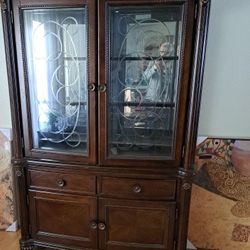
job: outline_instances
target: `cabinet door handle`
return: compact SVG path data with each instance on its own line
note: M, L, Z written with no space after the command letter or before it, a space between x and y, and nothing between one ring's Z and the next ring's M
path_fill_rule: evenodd
M105 230L106 226L105 224L101 222L101 223L98 224L98 225L99 230L103 230L101 231Z
M95 90L95 83L92 83L88 85L88 90L92 92L96 91Z
M64 187L66 183L63 179L58 179L56 182L56 184L60 187Z
M136 193L140 193L142 190L141 186L138 184L137 184L133 186L133 192Z
M99 91L102 93L106 92L107 87L106 84L102 84L100 85L99 86Z
M91 221L90 224L90 228L94 230L97 229L98 225L95 221Z

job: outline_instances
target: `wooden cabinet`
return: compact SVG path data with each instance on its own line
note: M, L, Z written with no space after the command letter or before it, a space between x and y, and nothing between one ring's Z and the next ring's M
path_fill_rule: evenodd
M93 197L83 196L82 197L78 196L41 192L29 191L30 205L31 237L38 241L44 241L51 243L68 246L92 248L95 249L97 246L97 231L92 224L96 221L97 211L97 198Z
M2 8L13 125L13 165L18 189L21 236L20 246L22 250L39 249L54 249L149 250L153 249L184 250L186 246L187 227L197 127L210 1L200 0L46 0L37 1L26 0L3 0Z
M142 249L142 250L157 249L173 249L173 240L175 220L175 202L162 202L136 201L101 198L99 202L99 219L105 227L104 230L100 230L100 249L115 250Z

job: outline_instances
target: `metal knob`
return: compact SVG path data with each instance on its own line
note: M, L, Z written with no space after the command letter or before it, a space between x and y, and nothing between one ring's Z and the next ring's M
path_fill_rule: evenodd
M105 230L106 226L105 224L101 222L101 223L98 224L98 225L99 230L103 230L101 231Z
M90 228L94 230L97 229L98 226L96 222L95 221L91 221L90 224Z
M136 193L140 193L142 190L141 186L138 184L137 184L133 186L133 192Z
M103 84L99 85L99 90L101 93L106 92L107 86L106 88L106 84Z
M88 90L92 92L96 91L95 90L95 83L92 83L88 85Z
M66 183L63 179L58 179L56 182L56 184L60 187L64 187Z

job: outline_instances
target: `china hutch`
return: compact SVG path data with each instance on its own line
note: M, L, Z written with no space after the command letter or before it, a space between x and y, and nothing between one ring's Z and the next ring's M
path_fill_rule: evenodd
M112 250L182 250L186 249L188 217L197 129L210 2L206 0L20 0L2 0L1 4L5 41L13 127L13 165L18 193L18 202L21 232L20 248L24 250L35 249L89 249Z

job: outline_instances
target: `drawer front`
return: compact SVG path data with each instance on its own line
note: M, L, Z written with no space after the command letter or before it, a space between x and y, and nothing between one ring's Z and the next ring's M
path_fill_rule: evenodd
M28 184L29 182L29 188L41 189L46 190L44 189L55 191L86 194L96 194L96 176L90 175L83 175L75 173L67 173L51 172L43 171L29 170L29 179Z
M168 200L175 199L176 185L176 180L151 179L142 179L124 178L102 177L100 179L100 195L106 196L126 198L139 199L162 200Z

